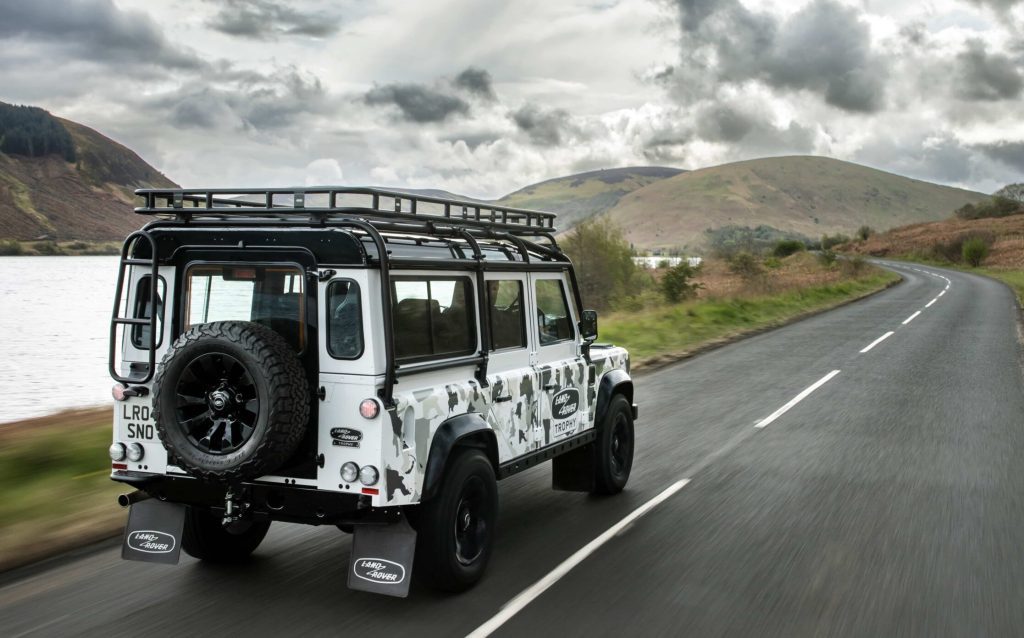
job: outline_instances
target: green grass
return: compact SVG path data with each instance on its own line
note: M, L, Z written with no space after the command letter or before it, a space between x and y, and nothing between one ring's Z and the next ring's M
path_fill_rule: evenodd
M982 268L971 269L961 268L968 272L976 272L1002 281L1009 285L1014 291L1017 296L1019 303L1024 307L1024 270L1002 270L982 267Z
M51 553L54 548L69 549L109 534L120 525L124 515L115 502L116 495L127 490L109 479L110 463L107 453L111 438L111 418L110 410L93 410L52 417L52 422L38 425L6 425L0 432L0 570Z
M659 355L684 352L720 339L773 326L800 315L826 309L881 289L899 279L896 274L880 271L858 279L852 279L833 284L814 286L771 295L718 299L712 298L664 306L635 313L616 313L600 321L600 340L627 347L635 363Z

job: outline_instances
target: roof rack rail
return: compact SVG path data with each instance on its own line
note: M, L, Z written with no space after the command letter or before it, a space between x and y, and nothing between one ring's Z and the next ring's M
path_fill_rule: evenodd
M492 229L515 235L532 236L554 234L554 213L510 207L484 201L462 200L417 194L405 191L364 187L316 186L299 188L237 189L139 189L134 192L144 198L144 205L135 208L135 213L173 218L187 222L193 219L226 219L230 217L271 218L284 222L291 221L323 222L336 216L353 217L382 221L439 221L456 225Z

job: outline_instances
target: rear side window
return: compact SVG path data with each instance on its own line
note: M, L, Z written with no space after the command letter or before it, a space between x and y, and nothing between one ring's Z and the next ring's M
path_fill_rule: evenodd
M362 355L363 349L363 341L361 317L360 292L358 284L353 281L332 281L327 290L327 299L328 325L327 332L329 353L332 357L342 359L355 359Z
M266 326L284 337L299 351L305 346L305 306L302 271L297 267L282 265L221 265L203 264L189 268L186 275L185 302L185 329L204 323L233 320L250 321Z
M487 282L488 301L489 307L492 350L499 350L509 348L520 348L526 346L525 324L523 314L523 283L516 280L494 280Z
M151 297L152 276L145 276L138 281L135 297L135 302L133 318L148 319L152 318ZM165 285L162 278L157 279L156 311L157 341L152 347L160 348L162 337L163 301L165 290ZM151 340L150 325L137 325L132 327L132 344L139 349L149 349Z
M470 354L476 351L477 339L473 307L472 285L468 277L444 278L440 277L418 278L396 277L393 281L393 303L394 343L396 360L412 360L426 358L444 358Z
M575 334L563 285L560 280L552 279L536 280L537 318L541 346L574 338Z

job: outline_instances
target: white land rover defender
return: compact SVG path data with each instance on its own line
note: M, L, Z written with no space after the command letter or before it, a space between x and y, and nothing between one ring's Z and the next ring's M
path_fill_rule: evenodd
M596 313L583 310L572 264L554 242L554 214L366 188L318 187L302 189L224 190L138 190L145 203L135 211L155 218L124 243L110 336L110 366L116 402L111 458L113 479L136 488L118 500L131 509L121 554L128 559L176 564L180 550L205 561L241 561L257 548L272 521L335 525L354 535L348 575L349 587L397 596L407 596L415 556L417 576L447 591L466 589L481 577L493 547L498 497L496 481L551 459L554 489L613 494L623 489L631 470L636 409L626 350L596 343Z

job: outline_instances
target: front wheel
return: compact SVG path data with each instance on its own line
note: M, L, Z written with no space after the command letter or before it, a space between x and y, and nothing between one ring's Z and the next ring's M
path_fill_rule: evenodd
M227 528L222 525L221 519L206 510L187 506L182 543L182 548L188 555L207 562L218 563L237 563L246 560L260 544L268 532L270 521L240 521Z
M617 394L612 399L604 418L595 446L595 477L593 493L607 495L620 493L628 481L632 465L634 448L634 428L631 405L624 395Z
M415 574L433 588L454 592L466 590L481 579L492 551L497 513L498 495L494 469L485 454L478 449L464 448L456 450L446 471L439 493L432 499L421 505L416 517L417 543Z

